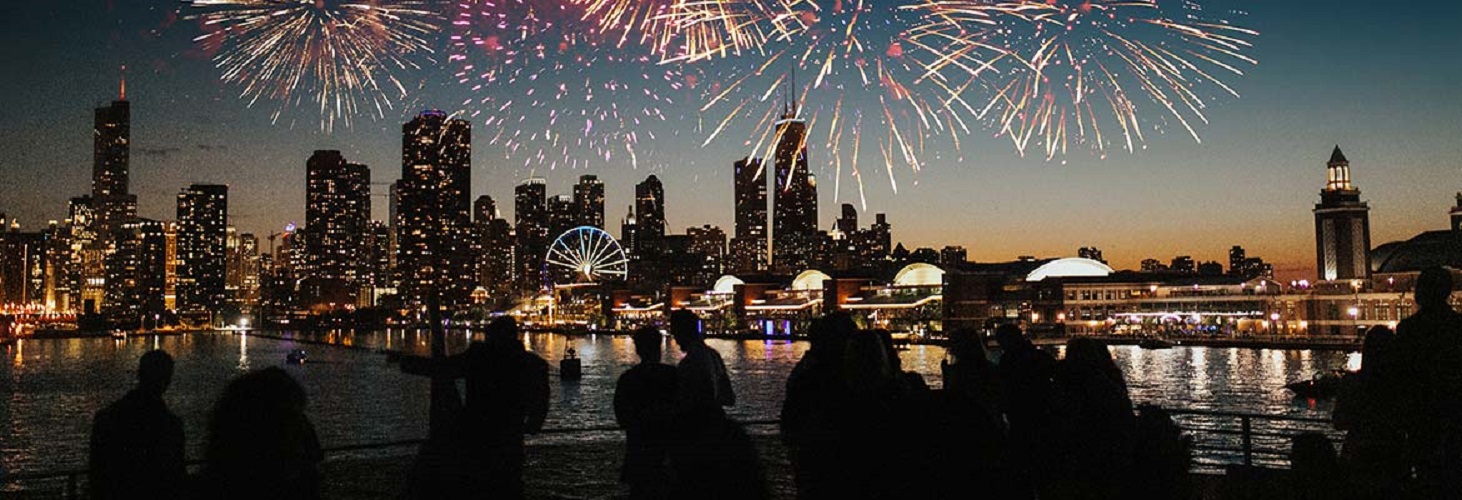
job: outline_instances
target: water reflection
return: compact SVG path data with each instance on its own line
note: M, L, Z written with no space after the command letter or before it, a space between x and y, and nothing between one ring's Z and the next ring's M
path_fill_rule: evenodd
M53 470L84 465L89 420L96 410L125 393L133 384L137 359L154 346L171 352L177 361L175 379L166 399L185 422L191 457L200 455L208 408L227 381L243 371L282 364L290 349L309 348L312 360L306 366L283 366L307 389L310 413L326 446L415 438L425 434L429 382L424 378L405 375L378 350L399 349L420 355L429 355L429 332L392 330L352 334L322 333L193 334L118 344L108 339L22 340L15 343L4 381L8 403L2 411L10 424L0 428L4 468L15 472ZM1192 347L1152 350L1123 346L1110 349L1128 379L1134 401L1172 407L1203 408L1315 417L1328 416L1329 403L1296 401L1281 387L1318 371L1357 364L1359 356L1327 351L1306 352ZM612 398L616 377L637 362L630 338L601 335L585 337L533 334L523 336L524 345L557 366L566 346L573 345L583 361L583 380L576 382L555 380L548 427L580 427L613 425ZM772 419L778 416L788 373L809 346L806 342L712 340L707 343L725 358L739 401L730 414L741 419ZM931 387L941 387L940 361L946 356L941 347L916 345L899 353L905 369L922 374ZM478 334L447 334L448 353L462 352ZM669 338L662 340L663 361L674 364L682 355ZM350 344L337 347L304 344L347 338Z

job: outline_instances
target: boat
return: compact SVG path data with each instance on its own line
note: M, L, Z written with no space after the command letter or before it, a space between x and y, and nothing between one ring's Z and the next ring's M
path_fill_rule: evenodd
M1173 343L1157 337L1148 337L1141 339L1138 343L1139 347L1145 349L1167 349L1173 347Z
M111 338L118 340L124 340L127 338L128 334L126 330L118 329L114 329L109 332Z
M295 349L288 353L286 357L286 362L289 364L304 364L308 359L308 355L305 350L299 349Z
M1339 391L1343 379L1347 372L1340 370L1332 370L1328 373L1319 373L1309 380L1288 383L1284 387L1299 397L1310 399L1320 399L1334 397Z
M582 367L581 360L577 358L575 349L569 346L566 350L565 356L560 362L560 377L564 380L578 380L582 378Z

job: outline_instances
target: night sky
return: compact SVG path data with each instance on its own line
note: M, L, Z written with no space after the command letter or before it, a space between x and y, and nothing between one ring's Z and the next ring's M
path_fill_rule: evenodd
M865 122L860 150L867 211L888 213L895 239L909 247L963 244L975 261L1005 260L1021 255L1066 256L1085 244L1099 246L1116 267L1135 267L1142 258L1190 254L1200 260L1226 260L1227 247L1239 243L1292 277L1313 267L1313 222L1309 212L1324 182L1324 163L1337 143L1351 161L1354 181L1371 205L1374 244L1444 227L1454 194L1462 189L1462 56L1462 5L1455 2L1296 1L1205 2L1204 8L1242 14L1224 17L1260 33L1245 54L1259 62L1224 80L1242 97L1209 95L1208 124L1196 123L1201 144L1149 106L1147 141L1134 153L1109 149L1104 156L1079 145L1048 161L1037 146L1023 156L987 122L975 122L955 149L947 133L929 140L918 173L904 165L884 170L876 139L888 130ZM132 113L132 185L142 217L172 219L177 190L194 181L230 184L230 215L242 231L266 234L303 217L305 161L314 149L335 149L371 167L377 196L400 174L400 124L423 108L465 113L474 123L473 195L490 194L510 219L512 186L527 176L547 177L550 194L568 193L577 175L594 173L607 183L606 215L613 233L632 198L633 184L654 173L666 183L668 224L676 232L705 223L731 230L731 162L750 153L761 109L701 146L724 114L723 107L700 110L707 88L757 65L751 56L693 66L662 79L670 68L640 59L633 48L575 50L591 61L528 83L460 82L461 64L448 61L449 28L434 37L439 51L421 69L398 72L410 92L380 118L364 114L321 131L319 111L307 105L287 107L275 122L276 102L247 103L194 40L200 23L176 16L180 4L166 0L11 0L0 24L5 77L0 84L0 211L19 218L26 230L65 216L67 198L90 192L92 107L116 97L119 66L126 64ZM596 138L636 140L634 157L619 150L607 159L591 146L537 159L524 148L542 146L542 137L521 136L519 150L492 139L510 128L487 118L511 116L522 129L575 134L569 119L549 128L546 106L494 111L534 86L548 92L562 84L570 98L588 96L573 88L593 81L593 106L618 105L628 114L655 111L634 128L596 122ZM813 170L819 177L821 226L830 227L839 202L862 204L855 181L835 168L834 153L818 138L810 146ZM873 93L848 91L843 106L875 114ZM809 91L809 109L830 106L831 86ZM375 197L375 218L386 218L385 197ZM824 120L814 121L811 136L825 138ZM607 81L629 83L614 91L602 86ZM754 107L772 109L776 95Z

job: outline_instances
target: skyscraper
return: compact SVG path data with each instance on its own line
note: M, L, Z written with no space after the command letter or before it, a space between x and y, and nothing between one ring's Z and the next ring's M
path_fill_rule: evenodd
M339 151L319 150L306 163L306 246L312 277L331 287L344 288L348 294L353 294L363 283L365 249L364 245L370 217L370 174L367 166L346 161Z
M94 114L92 195L97 213L97 220L101 236L108 237L116 226L136 217L136 196L129 193L130 125L130 104L126 99L126 86L123 78L119 98L108 105L96 108Z
M424 306L433 292L437 293L444 308L451 309L470 303L470 295L475 283L472 254L470 180L471 154L471 123L465 120L451 119L443 111L429 110L420 114L402 127L402 173L398 188L398 269L401 279L400 294L406 307Z
M218 311L226 302L226 283L227 185L192 184L177 195L178 251L178 309L184 311Z
M637 236L635 240L637 248L632 249L635 255L643 257L654 255L663 249L662 241L666 233L665 200L664 188L660 180L655 175L651 175L635 187L635 209L637 225Z
M759 273L767 271L767 227L768 221L767 198L767 182L761 159L747 157L734 163L734 186L735 218L734 237L731 242L729 269L734 273Z
M1320 194L1322 199L1314 208L1317 261L1317 272L1319 280L1348 280L1370 278L1370 254L1369 205L1360 199L1360 191L1352 185L1349 164L1337 144L1327 165L1327 184Z
M579 225L579 214L576 208L574 196L568 195L559 195L547 199L547 210L549 217L549 230L548 237L549 242Z
M775 183L772 187L773 195L772 269L781 273L795 273L807 268L816 260L816 248L818 244L816 178L809 172L807 142L807 124L799 115L799 107L794 96L795 86L788 91L788 99L780 119L776 123L776 146L774 154Z
M685 231L690 240L690 253L698 257L698 265L689 284L709 287L721 276L726 249L727 241L724 231L718 227L711 225L705 225L701 227L691 227Z
M156 324L156 316L166 310L166 280L167 246L166 223L153 220L135 219L119 225L111 238L112 248L107 257L106 295L104 312L112 321L127 325Z
M473 221L477 224L482 224L498 218L498 212L495 200L490 195L481 195L475 201L473 207Z
M604 206L605 196L604 184L594 175L582 175L574 188L573 199L576 215L575 226L590 226L604 230L605 224L605 210Z
M539 178L533 178L522 181L515 189L515 200L516 276L521 290L535 290L542 285L542 272L543 260L548 249L550 224L546 198L546 180Z

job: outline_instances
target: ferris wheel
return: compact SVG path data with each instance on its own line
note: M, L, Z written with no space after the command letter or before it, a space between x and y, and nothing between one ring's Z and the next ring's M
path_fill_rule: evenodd
M545 266L550 271L549 276L556 283L561 283L565 279L573 283L592 283L610 279L624 279L627 275L628 258L619 243L607 231L591 226L581 226L565 232L554 241L545 257Z

